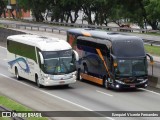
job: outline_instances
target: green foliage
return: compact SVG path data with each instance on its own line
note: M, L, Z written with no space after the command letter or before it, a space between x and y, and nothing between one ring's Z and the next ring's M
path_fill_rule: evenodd
M0 18L1 16L5 11L5 7L7 4L7 0L0 0ZM5 16L5 15L4 14L4 16Z
M148 53L155 55L160 56L160 47L158 46L145 45L145 49L147 52Z
M51 13L52 21L63 22L68 22L75 23L78 17L78 12L83 9L85 21L86 19L88 23L88 24L107 25L108 22L112 21L120 25L120 22L126 20L129 22L137 23L141 28L145 28L145 26L144 22L147 24L151 25L152 29L157 29L158 23L160 19L160 0L18 0L18 2L19 6L25 10L32 10L33 16L34 16L36 21L43 21L48 18L43 14L45 14L49 12ZM0 13L1 15L4 7L1 7L2 5L4 6L3 2L4 1L0 0Z
M8 98L4 96L0 96L0 105L1 105L11 110L22 111L33 111L31 109L24 106ZM47 118L36 118L30 117L32 118L28 118L25 120L47 120ZM0 118L0 120L9 120L11 119L5 118Z

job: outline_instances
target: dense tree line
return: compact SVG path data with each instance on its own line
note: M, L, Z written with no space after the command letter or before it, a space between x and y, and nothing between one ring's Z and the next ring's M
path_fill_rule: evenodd
M158 26L158 23L160 19L160 0L18 0L19 7L20 7L26 10L31 10L36 20L41 22L42 21L47 20L47 16L49 12L51 15L51 21L62 22L67 22L75 23L77 20L79 11L83 11L84 13L83 19L87 21L89 25L90 24L101 25L106 25L106 27L109 22L114 22L121 26L121 20L127 20L128 23L137 23L141 28L145 28L145 25L148 24L154 29L156 30ZM5 9L6 4L5 0L0 0L0 15L2 15Z

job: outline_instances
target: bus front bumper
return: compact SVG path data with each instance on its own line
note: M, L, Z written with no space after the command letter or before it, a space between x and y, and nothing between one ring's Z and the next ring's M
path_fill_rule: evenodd
M73 78L65 79L61 79L47 80L48 79L43 80L41 84L44 86L56 86L65 85L72 84L76 82L76 76L71 77Z
M128 84L130 83L125 83L121 82L118 80L116 80L114 84L110 85L114 88L117 89L121 89L125 88L123 89L128 88L146 88L148 85L148 79L144 80L142 82L136 83L132 83Z

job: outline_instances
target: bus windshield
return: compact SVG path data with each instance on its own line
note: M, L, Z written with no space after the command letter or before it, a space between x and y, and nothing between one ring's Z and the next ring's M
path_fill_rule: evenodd
M47 51L43 52L44 60L44 72L47 74L55 75L64 74L70 73L75 71L76 69L75 63L75 59L72 53L72 50L65 50L63 51Z
M143 76L147 74L147 66L146 59L141 59L137 60L118 60L118 66L116 70L116 75L119 76Z

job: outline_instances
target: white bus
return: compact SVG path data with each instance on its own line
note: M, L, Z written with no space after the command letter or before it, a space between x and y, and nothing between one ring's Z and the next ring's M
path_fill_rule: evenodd
M47 86L63 85L67 86L72 83L76 83L76 61L78 61L78 55L67 42L63 40L59 40L58 38L51 38L43 37L35 35L29 35L25 34L27 35L17 35L9 36L7 39L7 51L8 65L8 69L11 73L15 74L17 79L24 78L32 81L36 83L38 87Z

